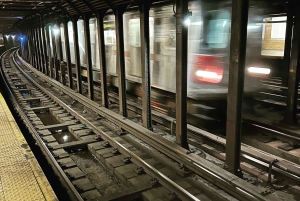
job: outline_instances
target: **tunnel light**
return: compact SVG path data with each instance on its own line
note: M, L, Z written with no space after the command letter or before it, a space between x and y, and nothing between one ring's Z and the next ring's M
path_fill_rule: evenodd
M56 36L59 32L59 29L57 28L53 28L53 31Z
M254 67L249 67L248 70L249 73L262 74L266 75L270 74L271 70L268 68Z
M7 41L10 35L6 35L6 36Z
M12 39L14 40L15 36L16 35L12 35Z

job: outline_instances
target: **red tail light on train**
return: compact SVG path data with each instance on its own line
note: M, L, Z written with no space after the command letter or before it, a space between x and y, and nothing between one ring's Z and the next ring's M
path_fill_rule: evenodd
M207 83L220 83L223 77L224 72L224 68L223 64L222 57L213 55L194 55L193 60L192 72L192 76L191 76L194 82Z

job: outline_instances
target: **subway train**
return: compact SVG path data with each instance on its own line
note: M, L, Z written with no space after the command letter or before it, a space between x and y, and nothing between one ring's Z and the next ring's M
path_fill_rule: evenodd
M185 25L188 26L188 97L195 99L212 99L217 98L226 99L228 84L229 64L231 17L231 1L220 0L216 1L200 0L202 1L189 1L188 9L191 14L185 21ZM270 52L263 49L268 38L275 39L284 43L285 23L274 23L277 21L286 21L286 16L271 15L284 12L278 9L278 5L272 6L272 3L267 4L263 1L250 1L248 20L246 60L245 71L245 81L244 88L245 94L254 92L262 87L259 80L270 76L274 73L276 68L280 68L283 59L282 44L275 48L269 47ZM175 17L176 5L172 3L158 6L153 5L150 10L149 24L150 32L150 66L151 82L152 88L155 88L174 93L176 84L176 19ZM134 9L129 9L130 11L124 13L123 20L124 28L125 64L127 85L126 87L128 91L134 91L140 88L141 78L141 57L140 26L139 11ZM108 76L110 86L118 86L117 80L116 59L116 43L115 22L114 15L109 14L104 17L104 27L106 54L106 65ZM93 78L96 83L100 80L100 68L96 18L92 18L89 22L92 53L93 73ZM82 75L87 76L86 65L83 21L79 19L78 24L80 59L83 68ZM72 63L75 64L72 23L69 21L68 28ZM276 26L280 33L271 33L271 38L268 27L270 24ZM63 54L65 59L63 29L61 26ZM277 26L281 24L281 29Z

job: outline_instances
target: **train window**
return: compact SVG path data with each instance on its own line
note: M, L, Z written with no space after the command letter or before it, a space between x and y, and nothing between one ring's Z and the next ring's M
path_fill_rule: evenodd
M208 27L207 28L206 38L206 42L209 48L226 48L228 45L230 33L230 24L231 20L230 19L230 13L226 10L219 10L217 11L213 11L209 13L206 17Z
M108 30L104 32L105 42L106 45L111 45L116 44L116 37L115 30Z
M80 64L83 66L87 65L86 64L86 58L85 45L85 41L84 37L85 33L84 34L83 19L82 21L81 19L77 21L78 31L78 40L79 46L80 60Z
M98 35L97 19L96 17L94 21L95 25L95 29L94 27L95 31L94 30L95 34L95 64L94 64L97 69L100 69L100 63L99 50Z
M104 33L105 46L106 54L106 63L107 73L117 75L116 66L116 42L115 23L115 16L113 15L106 15L104 18L104 25L103 23Z
M287 17L285 16L281 16L283 17L272 17L266 18L263 20L264 24L263 25L262 38L262 42L261 55L266 56L268 56L283 57L284 53L285 36L286 28L286 23Z
M97 50L96 50L98 47L96 41L96 20L97 19L93 18L89 20L90 36L91 53L92 55L91 54L92 60L92 64L94 68L96 65L96 56Z
M140 45L140 19L130 19L129 22L129 41L130 45L138 47L140 47L141 43Z
M0 33L0 47L4 46L4 42L3 35L4 34Z
M273 17L272 20L273 24L272 22L271 37L271 39L284 40L285 40L286 27L286 23L287 17L285 16L283 17Z
M115 45L116 43L116 39L115 26L115 22L113 21L104 21L104 31L105 45Z

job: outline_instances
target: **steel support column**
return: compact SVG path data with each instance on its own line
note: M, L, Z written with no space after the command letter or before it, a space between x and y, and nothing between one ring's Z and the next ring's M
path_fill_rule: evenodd
M60 61L59 63L63 61L63 52L62 47L63 49L61 39L61 32L60 27L61 21L59 20L58 19L57 23L59 31L57 35L56 40L58 55L58 60Z
M98 42L99 54L100 62L101 82L101 88L102 102L102 106L106 107L104 108L109 108L108 94L107 81L107 77L106 58L105 42L104 37L104 28L103 19L105 12L103 11L98 11L97 14L97 24Z
M38 24L37 20L34 21L35 25L34 32L36 47L36 55L38 64L37 67L38 70L41 71L42 64L41 55L40 47L40 43L38 35Z
M72 21L73 29L74 48L75 56L76 74L77 78L77 89L79 93L82 93L82 81L81 72L80 55L79 50L78 33L78 28L77 23L78 17L73 17Z
M51 28L48 24L46 27L45 34L46 32L46 41L48 53L48 58L49 72L47 69L48 74L52 79L53 77L53 63L51 51L50 42L50 34Z
M140 24L141 46L141 57L142 79L142 114L143 126L149 129L149 130L153 130L152 126L151 99L151 90L150 69L150 46L149 25L149 15L150 3L147 1L140 3Z
M47 43L45 33L45 25L44 20L41 19L40 22L41 29L41 33L43 44L44 60L45 61L44 72L45 75L48 75L48 64L47 49Z
M34 53L34 44L33 40L32 29L30 28L28 32L29 32L29 33L28 43L30 51L29 60L30 63L33 64L33 60L32 59L34 56L33 57Z
M92 61L91 55L92 57L91 48L90 32L89 25L90 13L85 13L84 16L84 30L85 36L84 34L85 44L86 55L87 67L87 72L88 90L88 95L91 100L94 100L94 95L93 78Z
M289 125L294 125L298 123L296 113L297 115L297 102L298 92L300 65L299 55L300 53L299 49L300 47L300 14L296 13L296 14L293 19L294 19L294 24L292 38L292 45L290 63L289 69L288 86L287 107L287 112L284 121Z
M28 36L27 34L27 39L28 53L28 62L31 63L32 52L31 43L31 32L30 27L27 32Z
M64 29L64 34L65 46L66 58L67 66L68 80L69 86L72 90L73 89L73 85L72 68L71 57L70 52L70 48L68 32L68 21L70 21L66 18L63 23Z
M24 39L20 41L20 48L21 52L20 54L24 59L25 55L25 48ZM21 35L25 35L24 31L22 31Z
M40 71L44 73L45 62L44 58L43 47L41 33L41 29L40 22L37 18L37 32L39 47L40 55L39 53L41 64Z
M58 80L61 80L62 82L62 84L64 84L63 81L64 83L63 79L61 79L63 75L61 74L63 73L60 65L63 60L63 54L61 36L61 28L60 30L61 21L59 20L57 20L57 25L59 30L57 35L56 36L56 43L58 52L57 67L58 71L60 71L60 77L58 72L57 74L58 76Z
M54 29L52 27L51 32L52 41L53 55L53 63L55 74L54 73L54 77L58 82L59 80L58 71L57 58L58 56L56 42L57 42L56 38L57 38L55 35Z
M231 32L230 55L229 78L228 90L227 105L227 114L226 137L226 164L230 171L235 175L242 176L242 173L240 167L241 139L242 113L243 90L244 86L244 78L245 66L246 50L247 32L248 14L248 10L249 0L232 0L232 11Z
M292 37L293 25L293 15L290 13L287 14L286 32L285 40L284 55L284 69L282 81L283 86L287 87L288 85L288 78L290 62L291 46Z
M184 148L188 149L187 136L187 68L188 36L188 28L184 23L188 13L188 1L184 0L176 0L176 142Z
M37 51L36 42L35 35L34 26L31 30L31 34L32 46L33 51L32 52L34 56L33 55L33 60L32 65L35 67L33 68L37 68L37 62L38 64L37 59Z
M115 10L115 19L116 35L117 55L117 65L118 81L119 101L119 107L120 113L124 116L122 117L126 117L128 116L127 111L126 88L125 67L124 43L123 24L123 16L124 10L123 6L117 6Z
M26 29L24 35L24 42L23 40L24 44L24 50L25 50L23 58L28 62L28 53L29 55L28 46L28 29Z

